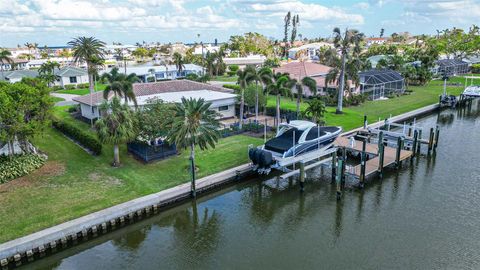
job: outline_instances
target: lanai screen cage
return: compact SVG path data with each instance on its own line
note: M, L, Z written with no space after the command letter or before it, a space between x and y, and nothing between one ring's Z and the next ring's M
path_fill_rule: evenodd
M360 91L363 95L365 93L369 95L369 99L373 100L380 99L392 94L402 94L405 90L405 84L404 79L401 74L393 70L378 70L375 69L359 73L360 81Z
M437 75L456 76L454 75L465 74L469 72L469 70L468 63L461 60L455 59L441 59L443 60L439 60L435 63L437 64L436 73Z

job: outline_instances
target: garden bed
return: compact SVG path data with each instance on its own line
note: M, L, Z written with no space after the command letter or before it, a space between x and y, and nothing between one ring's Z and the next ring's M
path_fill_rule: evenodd
M19 177L27 175L44 165L47 159L46 156L35 154L24 154L22 155L15 155L11 157L3 155L0 156L0 184L2 184Z

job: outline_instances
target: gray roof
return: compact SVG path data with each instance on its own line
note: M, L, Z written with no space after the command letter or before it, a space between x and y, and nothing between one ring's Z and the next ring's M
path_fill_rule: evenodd
M8 80L26 77L30 78L34 78L38 76L38 71L34 70L15 70L13 71L6 71L0 72L0 80Z
M70 66L66 66L55 70L55 74L56 76L65 77L82 76L86 76L88 75L87 71L81 68L74 67Z

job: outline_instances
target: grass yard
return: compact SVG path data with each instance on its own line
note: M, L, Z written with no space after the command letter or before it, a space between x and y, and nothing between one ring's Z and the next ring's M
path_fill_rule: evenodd
M65 99L58 97L51 96L51 100L55 103L62 101L66 100Z
M5 242L72 219L142 196L157 192L189 181L188 160L188 151L184 152L177 156L149 164L143 164L127 154L126 146L121 147L121 157L122 167L113 169L110 165L113 159L113 151L111 146L104 147L102 155L97 157L92 156L66 138L59 132L53 129L48 129L43 136L36 138L34 144L49 155L49 159L45 166L28 176L14 180L6 184L0 185L0 226L2 232L0 236L0 243ZM214 150L198 151L196 157L199 178L248 162L247 149L248 144L260 145L264 140L241 135L221 139ZM65 107L57 107L54 114L67 120L70 116L64 111ZM88 124L70 118L79 125L88 128Z
M363 115L367 115L370 123L376 122L379 118L384 119L391 115L394 116L426 106L438 102L439 95L443 92L443 81L431 81L428 85L422 86L411 86L408 88L414 92L407 95L387 100L369 101L359 106L344 107L344 114L340 115L335 114L335 107L327 107L327 112L325 116L326 124L341 126L346 130L350 130L359 127L363 125ZM296 99L292 100L288 98L282 98L281 105L282 109L296 110ZM447 86L447 90L448 94L458 95L464 91L464 85L458 86ZM447 83L465 83L464 77L457 77L452 79ZM269 96L267 106L275 107L275 96ZM308 105L304 101L301 105L301 110L305 110ZM480 84L480 79L474 80L474 84Z
M87 88L75 89L69 90L63 89L65 90L59 90L55 92L57 93L70 94L81 95L85 95L90 93L88 86ZM102 84L98 83L96 87L96 91L102 91L106 89L107 84Z
M238 78L238 76L234 75L236 76L221 75L223 76L213 76L211 79L211 81L215 81L228 82L237 82Z

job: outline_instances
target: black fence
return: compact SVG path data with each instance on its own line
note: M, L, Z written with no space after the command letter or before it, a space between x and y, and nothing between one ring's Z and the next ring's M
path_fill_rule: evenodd
M165 143L161 143L156 145L149 145L144 143L138 142L130 142L132 143L127 143L127 147L128 151L140 159L146 162L152 162L150 161L160 160L177 154L177 150L175 145L169 145Z

